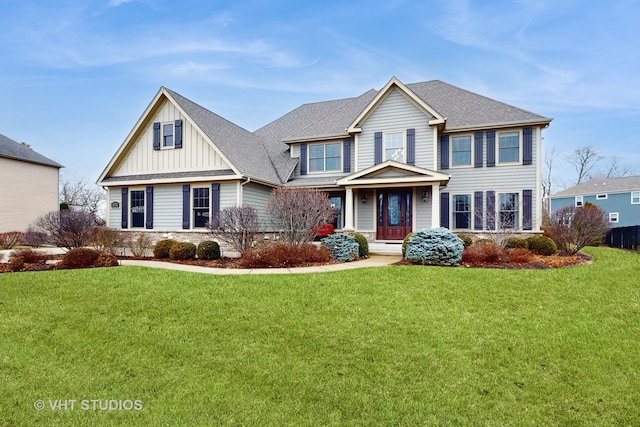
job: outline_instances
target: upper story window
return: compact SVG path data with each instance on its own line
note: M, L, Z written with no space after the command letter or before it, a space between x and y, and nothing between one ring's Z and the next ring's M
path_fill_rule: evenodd
M472 150L471 135L465 136L457 136L452 138L452 143L451 145L452 149L452 166L470 166L472 157Z
M499 163L515 163L520 161L520 133L516 130L511 132L502 132L498 133L498 159Z
M612 223L618 223L619 221L619 213L617 212L610 212L609 215L609 221Z
M384 160L392 160L397 162L404 163L404 132L395 132L393 133L386 133L385 135L384 156Z
M342 147L340 143L328 143L326 144L317 144L309 145L308 151L309 163L309 172L342 171L341 163Z
M163 147L173 147L174 145L174 127L173 123L168 123L170 124L163 124L162 127L162 139Z
M631 193L631 204L640 204L640 191L636 191Z
M597 194L596 197L597 200L603 200L608 198L608 195L606 194Z
M582 207L583 205L583 196L575 196L575 204L574 202L575 207Z

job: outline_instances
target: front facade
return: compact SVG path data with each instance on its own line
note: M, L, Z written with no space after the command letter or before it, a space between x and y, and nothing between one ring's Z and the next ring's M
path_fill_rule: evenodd
M15 231L25 232L32 223L40 216L59 209L59 170L62 166L31 149L28 145L17 142L3 135L0 135L0 189L0 233Z
M280 186L311 187L325 190L338 213L334 226L336 230L357 231L376 241L399 241L409 232L424 228L444 226L456 232L481 233L507 228L532 233L539 232L541 216L541 132L552 120L438 81L431 81L406 85L393 77L382 89L369 91L357 97L303 105L252 133L241 128L165 88L161 89L97 181L108 192L108 225L115 228L161 232L203 232L209 218L225 206L249 204L261 211L273 188Z
M607 214L612 227L623 227L640 225L640 175L620 178L595 178L550 196L550 208L552 212L567 206L581 207L586 203L591 203L603 209Z

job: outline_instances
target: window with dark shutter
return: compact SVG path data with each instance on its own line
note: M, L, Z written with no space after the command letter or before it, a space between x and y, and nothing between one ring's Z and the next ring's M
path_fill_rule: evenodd
M347 172L345 173L351 172L351 140L347 139L343 141L343 172Z
M212 226L217 229L218 226L218 221L220 209L220 183L213 183L211 189L211 194L212 216Z
M533 135L532 128L528 127L523 129L523 165L532 165L533 147Z
M444 170L449 169L449 135L442 135L440 139L441 141L441 169Z
M183 207L182 212L183 210L182 229L190 229L190 215L191 217L190 210L190 184L183 184L183 197L182 199L183 203Z
M487 131L486 134L487 156L487 167L495 167L495 131Z
M476 191L474 194L474 230L483 230L483 191Z
M496 211L495 206L495 191L487 191L486 196L487 200L487 204L486 209L487 213L486 217L487 227L488 230L494 230L495 228Z
M415 128L411 128L406 130L407 142L407 164L414 166L415 164Z
M128 228L128 187L122 187L121 190L121 228L126 229Z
M522 204L523 214L523 230L532 230L532 219L533 213L532 194L532 190L523 190Z
M183 125L182 127L183 121L180 119L176 120L175 119L174 128L175 148L182 148L183 144Z

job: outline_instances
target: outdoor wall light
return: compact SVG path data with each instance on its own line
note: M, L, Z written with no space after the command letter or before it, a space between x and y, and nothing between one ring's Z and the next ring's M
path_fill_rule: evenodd
M361 199L362 203L365 204L367 203L367 197L366 193L364 193L362 198Z
M429 195L425 190L422 194L422 201L426 203L427 202L429 198Z

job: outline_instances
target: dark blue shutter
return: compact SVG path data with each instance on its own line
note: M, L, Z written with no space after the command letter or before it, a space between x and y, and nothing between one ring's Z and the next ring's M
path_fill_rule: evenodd
M374 137L374 164L377 164L382 163L382 132L375 132Z
M343 172L350 172L351 170L350 165L351 167L351 140L347 139L346 139L344 140L343 141Z
M487 227L488 230L494 230L495 228L496 211L495 208L495 191L487 191L486 195L487 199L487 213L486 217Z
M146 186L146 223L145 225L147 229L153 229L153 186Z
M213 183L211 189L211 203L212 209L211 216L213 223L211 224L214 229L217 229L219 224L218 222L220 207L220 183Z
M153 122L153 149L156 150L160 150L160 143L161 139L160 132L160 124L159 122L155 122L154 124Z
M474 146L475 153L474 155L475 159L474 163L474 167L479 168L483 167L483 138L484 134L480 131L481 132L475 132L474 136L474 140L475 148Z
M128 187L123 187L121 190L121 228L125 229L128 228Z
M495 131L489 131L486 133L487 145L487 167L495 167L495 156L496 152L495 143Z
M528 127L523 129L523 165L532 165L533 147L533 141L532 128Z
M182 148L183 144L183 127L182 125L183 123L181 119L177 119L179 120L175 120L174 127L174 131L175 135L174 136L175 140L174 145L175 148Z
M407 164L414 166L415 164L415 128L411 128L406 130L407 138Z
M533 212L532 197L532 190L523 190L523 230L532 230L532 216Z
M182 226L183 229L190 229L190 218L191 214L190 209L190 184L184 184L183 186L182 209L183 213Z
M449 192L440 192L440 221L441 227L449 228L449 207L450 209L449 202Z
M474 194L474 230L483 230L483 191L476 191Z
M444 170L449 169L449 135L443 135L440 137L441 143L441 169Z
M307 173L307 145L308 144L304 143L300 145L300 174L302 175L306 175Z

